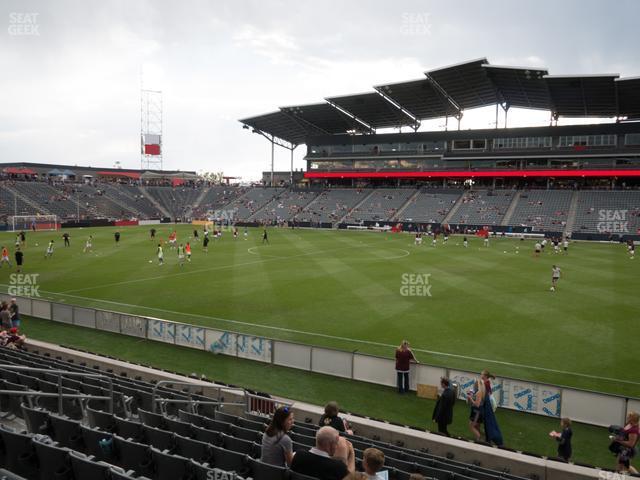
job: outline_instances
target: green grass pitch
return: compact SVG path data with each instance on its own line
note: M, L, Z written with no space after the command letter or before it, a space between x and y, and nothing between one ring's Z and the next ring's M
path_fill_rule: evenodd
M445 246L440 237L435 248L428 237L422 246L413 246L413 236L404 234L269 228L269 245L262 244L261 229L250 229L246 241L241 227L238 240L225 231L221 240L211 240L208 254L203 253L201 243L190 239L194 226L178 225L178 242L192 241L192 261L180 267L176 253L165 245L172 225L159 225L156 242L149 240L149 227L135 227L64 230L71 235L71 247L63 247L62 232L28 232L24 273L37 273L40 295L53 300L175 320L212 327L392 357L394 346L407 337L421 362L475 371L487 368L500 375L640 397L640 384L636 372L635 342L640 328L634 321L640 308L637 260L630 259L623 245L572 242L567 255L548 252L534 259L532 240L492 239L488 248L478 237L469 236L469 248L463 248L461 236L452 236ZM33 337L55 340L54 330L68 327L33 321ZM407 296L406 281L423 279L428 274L429 295ZM91 348L90 333L77 328L64 343ZM555 262L563 272L557 290L551 293L551 267ZM0 268L0 284L5 292L12 279L8 267ZM164 240L165 264L159 267L155 253L158 239ZM13 251L14 233L1 233L0 241ZM46 243L54 238L56 247L52 258L45 260ZM424 426L430 411L418 422L411 412L403 421ZM93 234L93 252L82 253L87 235ZM248 383L279 394L256 378ZM294 398L305 398L306 393L293 391L287 393ZM118 229L123 236L116 247L113 234ZM524 416L515 412L504 412L510 419ZM541 423L551 420L525 416ZM353 410L368 408L355 402ZM255 367L255 376L261 376L260 367ZM198 371L196 364L185 371ZM595 453L582 461L596 459Z

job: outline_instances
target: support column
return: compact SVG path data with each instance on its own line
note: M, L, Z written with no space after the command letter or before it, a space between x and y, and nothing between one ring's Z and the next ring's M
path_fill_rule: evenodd
M270 182L270 186L273 187L274 185L274 164L275 146L274 137L272 136L270 142L271 140L271 163Z
M294 148L296 147L292 147L290 151L291 155L291 159L290 174L290 186L293 187L293 176L294 168L293 164L294 158Z

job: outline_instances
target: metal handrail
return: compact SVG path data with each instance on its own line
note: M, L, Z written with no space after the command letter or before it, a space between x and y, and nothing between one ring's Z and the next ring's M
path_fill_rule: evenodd
M222 389L230 390L232 388L213 385L207 385L195 384L191 382L164 380L160 380L154 386L152 392L152 413L156 413L156 403L164 403L189 404L191 408L191 413L197 413L192 406L197 405L214 405L218 406L225 405L245 405L244 403L226 402L220 402L221 397L220 393ZM206 401L194 400L191 396L193 392L187 392L190 400L183 400L167 398L156 398L158 389L158 388L164 385L181 385L193 387L204 387L217 389L218 395L218 401ZM243 395L247 395L245 389L235 389L242 392Z
M114 394L113 381L111 377L107 375L51 369L11 365L1 365L0 369L8 370L32 372L58 374L58 393L50 393L40 392L33 390L18 391L12 390L0 390L0 394L9 395L23 395L48 398L57 397L59 414L63 415L63 399L70 398L108 400L109 404L109 413L113 414L114 406ZM99 378L106 379L109 384L109 396L98 396L86 394L66 394L62 392L62 376L74 376L92 378Z

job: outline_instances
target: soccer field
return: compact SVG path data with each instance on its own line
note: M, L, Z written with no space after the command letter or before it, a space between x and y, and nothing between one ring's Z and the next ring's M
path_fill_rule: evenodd
M37 273L40 295L57 301L158 317L207 326L391 357L395 346L407 337L421 362L477 371L486 368L503 375L640 397L640 383L635 372L635 342L640 330L635 318L640 310L636 261L630 259L623 245L572 242L567 255L548 252L534 259L532 240L492 239L488 248L480 238L470 236L468 249L462 246L462 237L452 236L445 246L440 238L435 248L428 237L422 246L413 246L413 235L346 231L269 229L269 245L262 243L261 229L250 229L246 240L241 229L236 241L229 232L210 242L208 255L191 237L193 226L178 226L178 243L192 241L193 260L180 267L176 252L165 245L165 264L159 267L156 256L157 243L149 239L149 227L126 227L118 230L123 234L118 247L114 241L115 228L65 230L71 235L71 247L63 248L62 232L27 233L24 273ZM550 291L552 264L560 266L563 275L555 292ZM12 279L8 267L0 268L0 281L5 292ZM0 239L13 253L14 233L1 233ZM165 241L174 225L159 225L157 236ZM54 238L56 250L49 260L44 255L47 243ZM93 252L82 253L87 235L93 234Z

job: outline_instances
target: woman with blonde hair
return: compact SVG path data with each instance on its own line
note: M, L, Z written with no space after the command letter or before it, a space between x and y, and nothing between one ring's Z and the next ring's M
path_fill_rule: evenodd
M396 349L395 354L397 378L398 392L401 394L409 391L409 380L410 362L419 363L409 346L410 346L408 340L403 340L400 346Z
M467 393L467 401L470 406L469 428L474 436L475 441L480 441L481 437L480 426L483 422L484 416L483 406L484 406L486 392L485 383L480 379L476 379L474 383L474 388Z
M619 435L613 438L613 444L619 445L617 453L617 471L626 472L631 471L630 460L636 455L636 448L640 435L640 413L631 410L627 415L626 419L626 423Z

